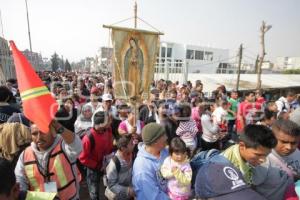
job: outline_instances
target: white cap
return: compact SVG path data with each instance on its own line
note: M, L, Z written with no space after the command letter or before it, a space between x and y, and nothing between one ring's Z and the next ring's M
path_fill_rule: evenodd
M112 100L112 95L108 93L102 95L102 100L105 101L112 101L113 99Z

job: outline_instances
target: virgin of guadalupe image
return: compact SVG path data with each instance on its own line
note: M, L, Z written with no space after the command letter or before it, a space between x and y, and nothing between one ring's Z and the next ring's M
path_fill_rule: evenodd
M137 39L132 37L129 39L129 43L130 47L127 51L125 55L124 64L124 72L125 78L129 83L126 88L126 94L130 96L131 97L138 97L142 94L143 90L142 86L143 76L144 59L142 50L139 48Z

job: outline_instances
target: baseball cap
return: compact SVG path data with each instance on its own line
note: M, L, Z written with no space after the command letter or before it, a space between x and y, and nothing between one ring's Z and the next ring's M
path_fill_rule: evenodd
M113 99L112 100L112 95L108 93L102 95L102 100L105 101L112 101Z
M236 168L230 163L217 162L213 161L209 161L202 166L199 170L196 177L195 184L195 189L196 197L201 198L210 198L214 200L237 200L241 199L246 200L265 200L267 199L256 192L247 185L240 171Z
M100 90L96 87L92 87L91 90L92 95L93 94L97 94L99 91Z

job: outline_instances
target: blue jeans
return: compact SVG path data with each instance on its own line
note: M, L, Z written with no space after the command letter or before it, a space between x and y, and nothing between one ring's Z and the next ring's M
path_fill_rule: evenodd
M100 181L102 181L101 177L102 173L98 170L95 170L88 168L86 170L86 180L89 192L90 198L92 200L100 200L99 192L100 188Z

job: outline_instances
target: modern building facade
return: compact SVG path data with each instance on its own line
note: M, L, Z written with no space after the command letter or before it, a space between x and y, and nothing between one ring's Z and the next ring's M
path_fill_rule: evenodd
M12 56L11 57L11 52L9 48L8 41L1 37L0 38L0 82L5 82L7 79L14 78L16 77L15 68Z
M229 49L223 49L207 47L202 46L181 44L172 42L161 42L160 45L159 53L157 57L157 68L162 68L160 67L166 65L173 71L181 71L183 67L187 66L187 71L190 73L217 73L217 71L219 64L228 60L229 56ZM158 69L155 70L158 72Z
M300 57L278 57L276 58L275 69L280 70L285 70L296 69L300 69Z
M112 58L113 52L113 48L107 47L100 47L96 55L91 63L91 69L90 67L91 72L98 72L102 71L107 72L112 72L113 66Z
M107 47L101 47L99 51L99 58L100 68L103 72L104 71L112 72L113 68L113 48Z
M40 53L32 52L29 50L27 49L23 51L22 52L31 64L36 71L39 71L44 70L44 65L42 55Z

